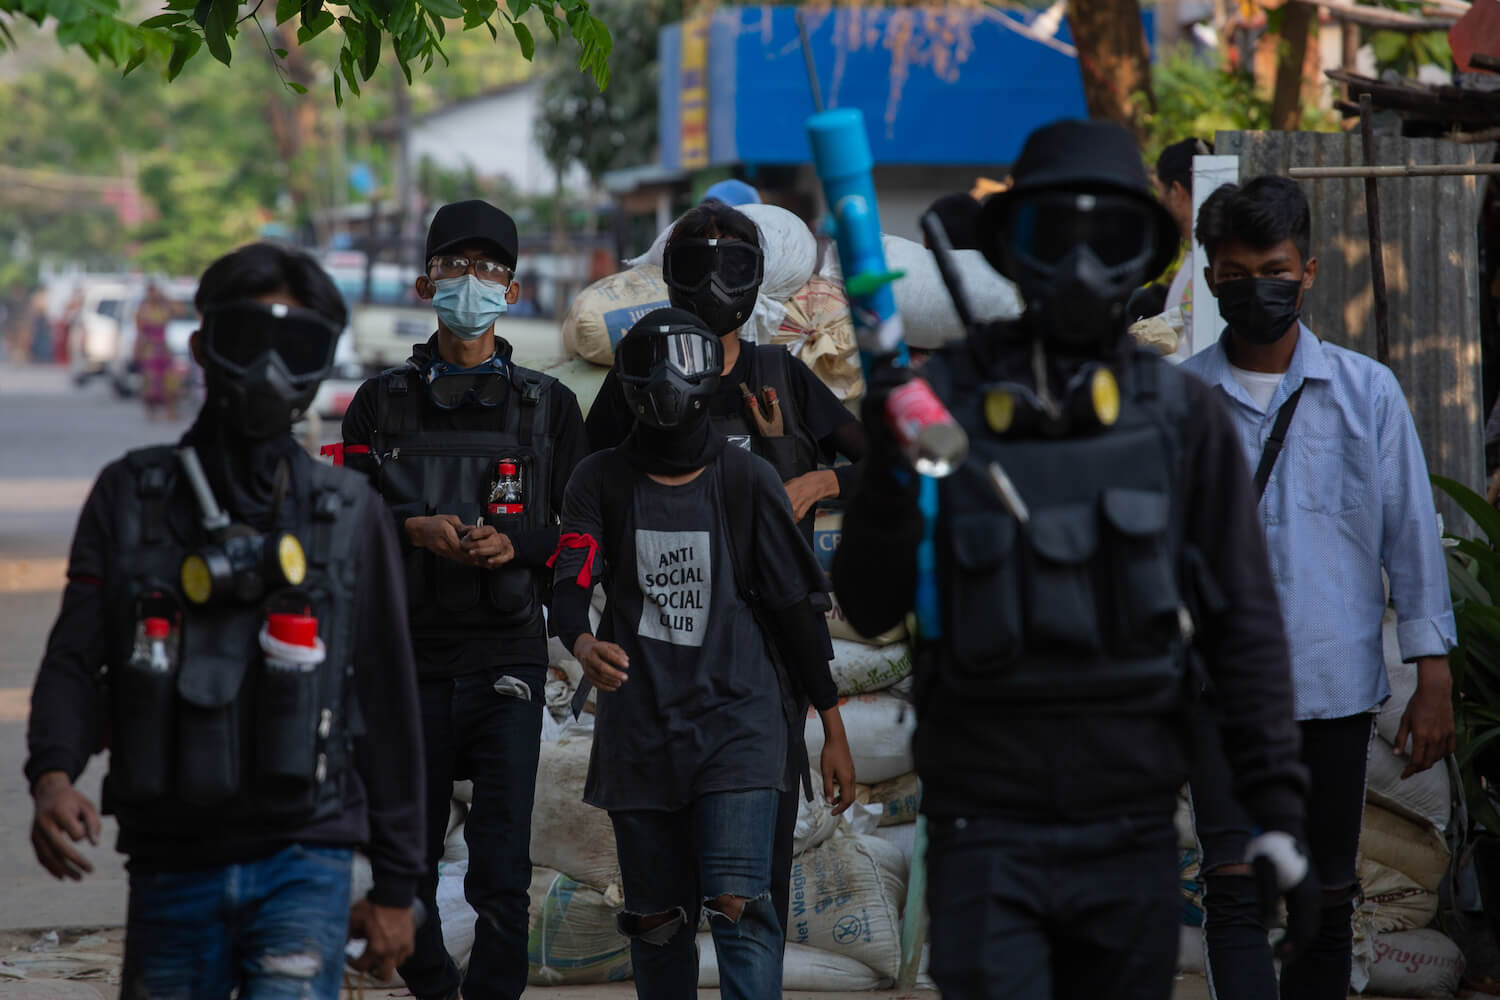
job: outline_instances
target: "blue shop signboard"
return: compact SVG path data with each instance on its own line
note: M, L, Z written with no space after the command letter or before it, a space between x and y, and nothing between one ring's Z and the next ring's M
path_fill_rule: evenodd
M861 108L865 115L877 164L1002 164L1012 162L1030 130L1060 118L1086 116L1079 70L1066 22L1051 28L1043 15L1011 13L985 8L876 8L855 6L806 11L807 24L825 101L829 106ZM804 163L811 159L804 124L814 109L793 7L721 7L692 21L663 28L660 38L660 86L661 162L664 167L689 169L708 165Z

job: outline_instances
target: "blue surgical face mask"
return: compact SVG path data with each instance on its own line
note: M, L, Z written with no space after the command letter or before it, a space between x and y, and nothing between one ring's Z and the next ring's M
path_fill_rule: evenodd
M475 340L482 336L508 308L506 297L509 287L482 281L471 273L456 277L436 280L433 304L443 325L458 338L465 341Z

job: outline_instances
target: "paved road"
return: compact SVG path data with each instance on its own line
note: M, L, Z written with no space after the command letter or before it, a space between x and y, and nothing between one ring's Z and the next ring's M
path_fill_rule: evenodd
M0 367L0 530L0 710L0 916L0 928L116 924L123 921L125 900L124 869L113 850L114 830L110 822L100 846L88 851L97 870L85 883L60 885L37 866L29 846L30 802L21 769L25 758L25 728L31 684L59 603L68 546L79 509L99 468L131 448L176 437L186 425L148 424L139 403L117 400L102 383L78 389L56 370ZM96 801L103 762L95 760L81 785Z

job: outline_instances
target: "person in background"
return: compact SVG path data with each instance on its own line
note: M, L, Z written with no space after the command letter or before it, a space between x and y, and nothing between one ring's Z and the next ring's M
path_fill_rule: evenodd
M1382 621L1387 601L1382 569L1389 578L1402 658L1417 663L1417 687L1402 715L1395 749L1410 758L1403 777L1426 770L1453 750L1455 737L1447 654L1456 644L1456 629L1426 462L1403 391L1390 370L1370 358L1320 341L1300 319L1304 296L1316 279L1308 200L1296 181L1270 175L1216 189L1199 210L1197 235L1209 258L1206 276L1227 328L1219 342L1184 363L1227 409L1245 459L1257 466L1258 516L1266 537L1290 650L1302 762L1311 776L1306 834L1314 871L1323 888L1318 933L1309 951L1281 969L1280 996L1286 1000L1333 1000L1347 995L1351 976L1352 908L1359 894L1356 864L1365 799L1366 763L1376 709L1392 695L1383 658ZM1212 987L1222 1000L1270 1000L1278 995L1276 978L1245 849L1256 827L1231 795L1215 719L1235 710L1240 696L1219 689L1197 719L1199 754L1190 786L1206 881L1205 934ZM1265 443L1273 436L1286 442L1279 455Z
M1190 653L1195 634L1205 669L1228 703L1223 733L1232 782L1263 830L1239 856L1265 858L1289 907L1289 940L1300 945L1316 918L1316 886L1300 848L1306 775L1298 762L1288 657L1264 543L1236 434L1222 403L1201 383L1126 343L1124 301L1171 262L1176 226L1152 195L1135 139L1114 123L1060 122L1035 131L1022 148L1010 190L985 201L978 232L987 261L1018 286L1026 306L1021 318L986 325L931 358L923 372L969 438L969 456L954 474L938 481L935 569L942 613L940 635L914 649L915 758L927 820L931 972L945 1000L1168 1000L1175 972L1181 903L1173 813L1188 767L1184 725L1195 670ZM913 610L924 526L915 472L882 419L887 396L909 373L888 368L876 375L864 406L873 449L869 467L846 512L833 580L847 619L863 635L879 635Z
M54 876L78 880L93 868L73 844L100 837L99 813L74 785L92 754L109 749L103 806L120 820L118 849L128 856L129 896L121 993L124 1000L299 997L338 1000L349 933L368 942L355 967L388 978L412 948L412 901L424 864L422 745L398 543L380 499L360 477L313 461L289 432L330 370L347 309L335 286L310 256L258 243L218 259L203 274L195 301L203 322L190 343L207 377L207 402L178 446L141 449L104 468L83 508L69 558L68 580L32 695L25 772L36 804L31 837L38 860ZM350 910L354 848L370 858L374 888ZM231 563L229 539L243 552L255 540L249 559ZM214 525L204 494L227 523Z
M517 230L511 217L487 202L474 200L444 205L435 213L427 234L425 273L416 280L416 294L435 308L437 330L425 344L415 345L409 362L362 384L343 420L343 455L348 464L368 473L389 507L402 541L427 759L428 866L419 897L435 913L438 873L455 780L472 779L473 801L464 829L470 859L464 894L477 914L472 958L463 976L447 952L438 920L425 924L401 976L418 1000L478 1000L516 1000L528 979L528 893L532 874L529 847L548 658L544 605L551 586L546 564L556 546L563 490L587 448L581 414L573 392L555 379L513 363L511 345L496 333L497 322L520 297Z
M658 309L640 319L617 346L614 369L630 409L640 416L622 444L584 459L567 487L552 602L560 636L599 693L585 801L610 812L626 896L618 930L629 938L637 996L645 1000L679 1000L697 995L698 963L694 942L702 912L709 916L725 998L763 1000L780 995L785 926L774 897L776 827L782 802L808 770L805 749L795 772L789 768L788 726L802 733L808 698L821 717L827 741L821 756L824 795L837 814L852 805L855 774L828 662L826 624L810 598L826 590L826 579L796 526L787 495L771 466L747 450L727 446L708 413L723 369L722 343L700 317L679 309ZM596 637L590 618L590 593L602 581L607 601Z
M168 420L176 421L180 379L176 363L166 339L166 328L173 315L171 304L158 285L152 283L148 287L144 300L138 308L135 319L136 331L134 358L142 378L142 398L149 420L157 420L164 412Z

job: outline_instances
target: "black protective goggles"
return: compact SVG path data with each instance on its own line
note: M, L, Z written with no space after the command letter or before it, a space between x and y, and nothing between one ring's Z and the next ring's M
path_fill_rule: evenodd
M757 287L763 279L763 254L759 248L742 240L710 238L682 239L666 247L663 257L663 278L669 288L689 294L702 290L717 276L719 286L727 293L733 294Z
M232 373L244 374L268 354L278 354L288 374L295 378L322 374L331 366L337 339L342 331L336 324L315 311L278 303L270 304L252 300L244 300L205 309L202 325L202 343L209 360Z
M1009 224L999 238L1007 242L1012 253L1047 267L1058 265L1075 247L1086 246L1106 267L1113 268L1152 258L1156 250L1157 221L1149 206L1127 195L1057 192L1032 196L1018 202L1010 211Z
M698 328L664 326L657 328L637 328L617 345L616 358L620 378L647 380L663 365L689 380L720 374L723 366L723 347L721 342L711 334Z
M504 401L509 387L505 363L497 354L479 365L467 368L460 368L442 360L434 361L423 373L429 396L434 404L443 410L453 410L472 403L488 408L495 407Z

